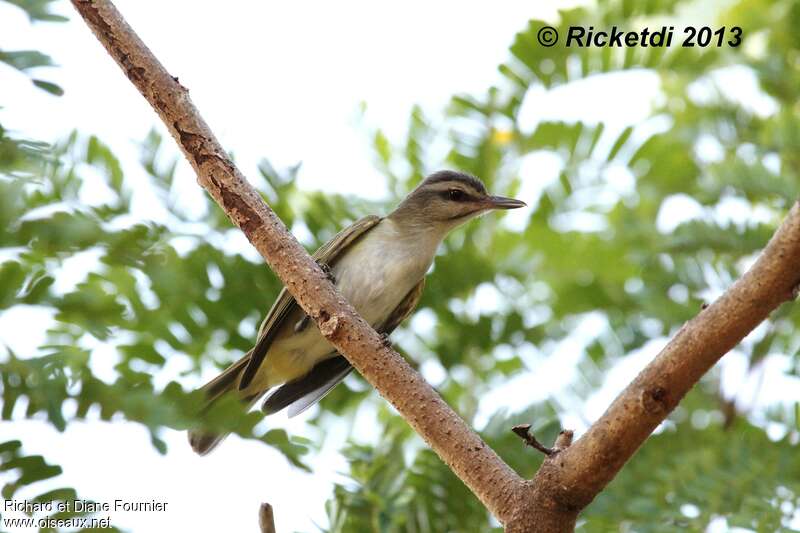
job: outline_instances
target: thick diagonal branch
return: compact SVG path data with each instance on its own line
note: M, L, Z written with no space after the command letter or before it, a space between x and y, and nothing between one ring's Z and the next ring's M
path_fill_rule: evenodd
M441 458L499 520L506 521L513 503L512 496L523 481L464 422L399 354L385 345L382 339L338 292L318 265L301 246L232 162L190 100L187 89L171 76L125 21L112 3L106 0L71 0L75 7L109 53L162 119L197 173L199 183L207 190L268 263L308 315L314 318L323 334L353 365L399 412Z
M546 459L533 481L527 484L530 495L525 499L531 501L539 516L559 517L547 527L541 522L531 521L536 512L523 516L508 531L527 531L558 532L571 531L575 518L613 478L653 431L677 405L685 395L717 361L737 344L782 303L795 299L800 281L800 204L795 203L782 224L752 267L717 300L684 325L659 354L615 400L601 418L576 442L552 459Z
M396 352L387 347L381 338L338 293L317 264L313 261L233 164L190 101L187 90L171 77L107 0L72 0L73 4L123 71L158 113L196 171L199 181L263 256L309 316L313 317L326 337L397 410L505 526L508 532L571 532L578 514L607 484L644 441L710 367L783 302L795 297L800 278L800 207L795 205L754 266L715 303L685 325L648 367L618 397L603 416L575 444L546 458L533 481L523 482Z
M736 345L782 303L793 300L800 281L800 204L795 203L782 224L752 267L717 300L684 325L676 335L658 355L616 399L601 418L575 443L559 457L562 467L561 483L574 502L584 506L610 481L644 441L675 407L684 396L716 362Z

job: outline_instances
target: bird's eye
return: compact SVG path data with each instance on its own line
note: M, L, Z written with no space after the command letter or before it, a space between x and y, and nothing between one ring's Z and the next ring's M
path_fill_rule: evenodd
M448 196L450 200L455 201L462 201L466 198L466 194L462 190L458 189L450 189L448 192Z

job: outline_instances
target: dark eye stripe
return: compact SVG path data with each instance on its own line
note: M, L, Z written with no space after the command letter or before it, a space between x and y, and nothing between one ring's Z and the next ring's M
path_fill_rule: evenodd
M462 202L470 200L471 198L467 193L462 190L458 189L450 189L441 192L440 195L443 199L450 201Z

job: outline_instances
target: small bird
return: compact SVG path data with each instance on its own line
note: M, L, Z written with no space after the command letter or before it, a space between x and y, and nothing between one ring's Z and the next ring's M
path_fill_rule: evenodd
M479 178L455 171L445 170L430 175L416 188L386 217L366 216L342 231L315 252L314 257L341 293L367 322L386 338L414 310L422 294L425 275L432 263L438 246L451 230L475 217L494 209L514 209L527 205L520 200L490 195ZM352 371L352 366L322 335L316 326L284 287L260 327L255 346L240 359L203 387L208 406L227 393L234 392L249 408L269 391L275 389L264 401L261 409L269 415L288 407L289 417L297 415L317 402ZM226 435L191 430L188 439L194 451L202 455L212 450Z

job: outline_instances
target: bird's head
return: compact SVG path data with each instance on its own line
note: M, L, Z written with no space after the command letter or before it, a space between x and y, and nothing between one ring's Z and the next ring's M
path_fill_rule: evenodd
M488 211L498 209L514 209L526 206L524 202L515 199L490 195L480 180L472 176L455 171L443 170L430 175L404 199L390 217L401 223L440 229L447 231L467 221Z

